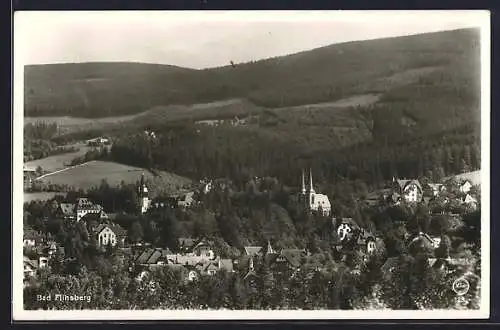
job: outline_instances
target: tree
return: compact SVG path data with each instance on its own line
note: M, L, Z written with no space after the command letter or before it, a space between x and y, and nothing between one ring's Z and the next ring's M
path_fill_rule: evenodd
M448 235L443 235L442 234L440 243L438 247L435 252L435 256L438 258L446 259L450 256L451 246L451 240Z
M136 243L142 240L144 236L143 229L139 221L135 221L132 225L130 229L128 234L129 238L131 241Z

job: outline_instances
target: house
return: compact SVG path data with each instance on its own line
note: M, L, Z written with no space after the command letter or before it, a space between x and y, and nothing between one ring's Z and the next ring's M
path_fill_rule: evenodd
M108 138L102 137L98 137L88 140L87 141L87 145L90 146L99 146L106 145L110 144L110 142Z
M28 228L24 231L23 236L23 246L27 248L31 248L35 247L38 237L39 239L39 234L37 234L37 232L30 228Z
M441 193L447 190L444 184L436 183L428 183L427 186L429 187L433 197L435 197L439 195Z
M219 269L217 265L213 263L209 262L208 263L200 264L198 264L195 266L198 271L203 275L215 275Z
M150 248L152 249L147 249L143 251L138 255L134 261L136 265L146 266L157 265L164 265L169 264L168 255L172 253L167 249L160 249L158 248L154 249Z
M35 276L38 269L38 260L30 260L28 257L24 256L23 259L23 268L24 278L26 279Z
M75 204L69 203L60 203L56 212L57 216L62 218L66 220L72 220L76 219L76 215Z
M194 192L187 192L187 193L181 196L180 197L177 202L177 204L179 207L188 208L194 205L195 202L194 197Z
M193 255L198 256L204 256L210 259L214 259L215 258L215 254L212 248L212 244L206 240L201 238L198 242L194 243L190 249L190 251Z
M190 252L196 241L192 238L191 238L182 237L178 238L178 247L180 252L186 253Z
M467 180L467 179L460 183L459 188L460 192L465 193L463 194L468 194L471 189L473 185L470 180Z
M417 203L422 201L423 194L423 190L418 180L397 179L393 178L393 186L394 192L401 196L403 201L410 203Z
M339 219L335 218L332 218L332 223L334 228L336 228L337 234L341 242L347 239L350 233L352 233L354 230L359 228L359 225L351 218L343 218Z
M205 178L206 179L200 180L201 187L201 191L203 194L207 194L212 190L214 186L212 180L209 180Z
M334 217L333 222L338 222L337 231L337 236L339 240L336 244L338 250L342 249L343 247L356 249L368 254L371 254L376 251L377 247L376 241L376 237L371 233L365 229L360 227L352 218L348 218L336 219Z
M275 264L277 264L283 270L294 270L299 269L302 263L302 259L307 256L307 252L303 249L282 249L278 255L275 260Z
M310 169L309 181L309 185L306 190L305 179L303 170L301 180L302 178L301 190L299 194L299 201L303 203L309 210L313 211L318 212L326 216L330 215L331 211L331 204L327 195L321 194L316 193L313 186L312 172Z
M79 198L76 205L76 221L80 221L82 217L86 215L87 214L100 214L102 210L102 208L100 205L96 205L91 202L88 198Z
M462 200L462 204L466 205L469 209L473 211L477 209L478 206L478 202L476 198L475 198L471 195L467 193L463 198Z
M417 244L422 248L428 249L429 250L433 250L439 247L441 241L441 237L437 236L431 236L425 233L421 232L417 234L410 238L408 245L409 248L416 245Z
M118 245L123 246L125 239L127 235L126 231L118 225L106 224L101 224L97 226L94 232L96 236L97 240L99 246L105 246L109 245L114 246Z

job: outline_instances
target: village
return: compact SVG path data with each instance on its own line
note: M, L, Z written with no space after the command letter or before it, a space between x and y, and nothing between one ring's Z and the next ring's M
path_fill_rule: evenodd
M114 222L116 214L109 213L96 201L92 201L85 197L81 197L74 203L52 201L56 217L72 223L84 223L89 234L102 250L114 247L121 256L128 256L129 264L128 270L137 282L148 278L148 274L156 269L167 268L174 270L180 275L180 281L188 283L206 276L212 276L220 272L234 273L245 281L253 281L259 276L256 269L264 266L272 272L291 277L305 267L310 274L322 271L322 264L308 262L315 257L309 249L275 248L269 239L265 245L254 245L244 246L237 257L218 254L214 248L214 241L209 237L179 237L176 250L158 246L145 242L130 242L128 231ZM398 207L406 205L440 205L429 209L431 217L445 214L456 220L451 229L456 231L463 223L460 218L465 214L476 210L480 207L478 190L480 184L476 176L449 178L439 183L422 183L415 179L393 179L388 188L371 193L365 202L371 207ZM346 256L354 250L363 256L362 263L354 266L352 271L359 273L365 263L385 245L381 235L359 225L351 217L339 217L332 213L332 203L327 195L315 192L312 170L306 175L303 170L300 179L300 184L294 197L309 212L329 219L328 231L333 231L335 238L332 249L337 252L337 259L341 262L346 260ZM45 268L50 268L52 260L56 255L64 259L65 246L53 240L47 240L43 234L25 226L23 239L24 251L24 267L25 287L36 282L37 274ZM219 183L215 180L201 180L197 190L171 196L168 200L159 200L150 197L148 186L143 174L140 178L137 194L139 201L141 214L146 214L152 210L164 207L173 207L186 210L202 203L199 196L210 193ZM411 235L407 232L403 235L407 249L417 246L434 251L440 248L442 236L439 232L430 230ZM460 266L467 274L474 266L474 260L470 258L453 258L448 256L439 258L429 258L429 265L442 268ZM382 267L389 275L394 268L398 257L387 257Z

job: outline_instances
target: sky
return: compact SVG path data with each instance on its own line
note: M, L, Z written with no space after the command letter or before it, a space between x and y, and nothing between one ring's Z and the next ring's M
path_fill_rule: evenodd
M490 18L485 11L421 11L417 12L343 11L260 12L228 11L224 12L210 11L201 12L191 11L167 12L163 11L67 12L16 12L14 18L14 60L25 64L73 63L78 62L136 62L166 64L198 69L228 65L231 61L238 63L294 53L341 42L407 35L479 26Z

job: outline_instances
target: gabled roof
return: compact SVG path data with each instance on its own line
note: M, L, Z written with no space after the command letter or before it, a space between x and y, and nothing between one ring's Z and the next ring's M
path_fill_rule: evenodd
M218 270L218 266L211 262L209 263L204 264L203 269L204 272L208 272L209 270L213 270L217 271Z
M396 180L397 183L401 190L402 191L403 191L405 187L411 184L415 184L421 190L422 190L422 186L420 184L418 180Z
M443 187L445 186L441 183L427 183L427 184L430 188L438 190L442 188Z
M69 203L60 203L60 205L59 206L64 216L70 216L74 215L75 209L75 204Z
M136 259L136 263L141 264L146 264L149 259L154 252L156 250L152 249L146 249L148 250L144 250Z
M155 250L149 256L149 257L145 263L148 264L156 264L162 256L162 255L161 251Z
M254 256L259 254L261 252L262 248L263 247L257 246L246 246L244 247L246 255Z
M38 260L33 260L27 259L29 260L24 260L23 263L24 266L28 266L33 269L35 270L38 269L39 264Z

